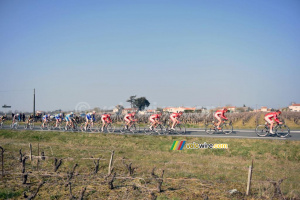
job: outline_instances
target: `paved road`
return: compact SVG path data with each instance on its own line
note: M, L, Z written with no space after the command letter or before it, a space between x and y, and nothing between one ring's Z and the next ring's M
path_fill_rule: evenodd
M300 140L300 131L298 130L294 131L292 130L287 138L281 138L276 136L274 137L270 136L264 137L259 137L255 132L255 130L234 130L232 134L226 135L222 133L218 134L209 135L203 130L205 129L187 129L187 135L191 137L206 137L225 138L238 138L257 139L268 139L287 140Z
M262 137L258 137L255 132L254 130L234 130L231 134L227 135L220 133L210 135L205 132L204 129L189 128L188 130L187 128L186 134L182 135L172 135L175 136L200 137L204 137L223 138L235 138L254 139L261 139L290 140L300 140L300 130L295 130L297 131L292 130L287 138L281 138L276 136L272 137L273 136ZM117 128L115 132L116 134L120 134L120 132ZM9 129L8 125L2 128L5 129ZM35 127L34 130L38 130L41 131L38 127ZM18 130L25 130L21 127L20 126ZM48 130L42 130L45 131L50 131ZM52 130L55 131L59 131L57 130ZM144 133L140 133L138 134L142 134Z

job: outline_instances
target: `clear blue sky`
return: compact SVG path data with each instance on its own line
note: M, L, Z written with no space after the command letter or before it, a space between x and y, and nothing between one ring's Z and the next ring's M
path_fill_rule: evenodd
M66 109L74 109L79 102L86 102L91 107L107 108L121 103L127 107L126 99L131 95L144 96L155 106L222 106L227 104L236 105L282 107L293 101L300 103L299 75L300 74L300 0L254 0L248 1L234 0L162 0L138 0L134 1L128 0L80 0L52 0L44 1L0 0L0 76L1 80L0 103L12 105L12 110L32 111L32 89L36 88L36 108L41 110Z

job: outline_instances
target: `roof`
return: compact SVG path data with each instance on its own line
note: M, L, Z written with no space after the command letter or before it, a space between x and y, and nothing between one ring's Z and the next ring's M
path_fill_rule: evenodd
M292 104L292 106L300 106L300 104Z
M137 110L137 108L125 108L122 110Z

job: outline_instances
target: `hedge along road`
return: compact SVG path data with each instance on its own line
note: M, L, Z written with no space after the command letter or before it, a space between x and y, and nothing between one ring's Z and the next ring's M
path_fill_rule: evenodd
M285 138L282 138L277 136L273 136L259 137L255 132L255 130L250 130L252 129L244 130L240 129L234 130L231 134L225 135L227 134L221 133L207 134L204 129L194 128L187 128L186 133L181 135L177 134L172 134L170 135L177 137L175 136L181 137L179 136L196 137L203 137L224 138L230 138L251 139L260 139L291 140L296 140L294 141L300 140L300 130L291 130L289 135ZM39 131L52 131L63 132L65 131L59 130L41 130L40 127L34 127L34 129L32 130ZM118 128L117 127L114 133L107 133L110 134L122 134ZM1 129L11 129L8 125L4 125ZM24 130L23 125L19 126L17 130ZM141 132L135 133L137 135L142 134L140 135L144 134L143 130L139 131ZM131 135L134 133L126 133L125 134ZM95 134L99 134L99 132L92 132Z

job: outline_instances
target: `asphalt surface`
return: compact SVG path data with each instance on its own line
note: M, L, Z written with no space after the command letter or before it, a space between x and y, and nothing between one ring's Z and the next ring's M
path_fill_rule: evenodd
M292 130L290 131L290 135L285 138L282 138L277 136L273 136L259 137L255 132L255 130L233 130L233 132L232 133L227 135L223 133L221 133L207 134L204 129L190 128L188 128L185 134L181 135L177 134L173 134L171 135L176 137L177 136L198 137L202 137L223 138L232 138L253 139L262 139L283 140L300 140L300 130ZM119 130L120 129L116 129L114 133L117 134L121 134ZM42 131L39 127L34 127L33 131L34 130ZM19 126L17 130L24 130L23 126ZM42 130L43 131L59 131L64 132L60 130L55 129L57 130ZM5 126L1 128L4 129L10 129L10 127L9 126ZM136 134L145 134L142 132L138 133ZM124 133L127 134L133 134L131 133Z

